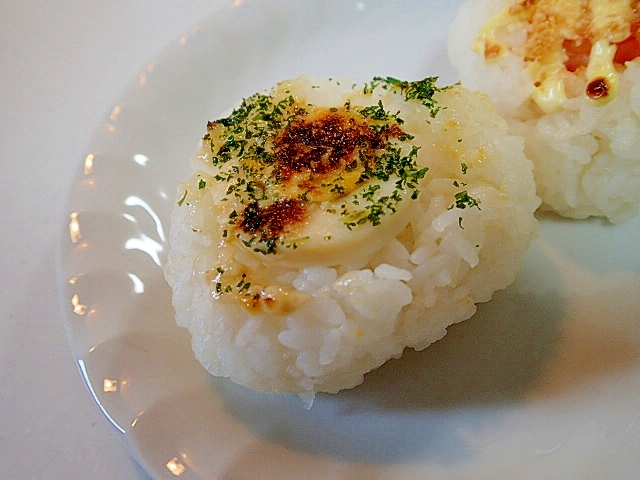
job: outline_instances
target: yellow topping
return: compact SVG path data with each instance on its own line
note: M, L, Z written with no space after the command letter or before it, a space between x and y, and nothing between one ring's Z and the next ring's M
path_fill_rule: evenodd
M579 45L586 41L593 45L585 74L586 80L585 94L600 103L612 100L617 92L618 74L613 60L616 52L616 43L624 41L630 35L632 23L636 17L637 0L518 0L510 6L499 12L485 23L472 47L488 61L494 60L510 52L519 56L524 60L535 87L532 99L546 113L556 111L566 99L564 76L568 73L565 64L569 58L564 43L568 41ZM597 93L595 97L589 87L594 87ZM518 36L517 32L525 32L524 38Z
M541 109L546 113L551 113L559 109L567 98L565 92L564 80L559 75L548 75L542 83L536 88L532 94L532 98Z
M611 45L607 40L602 39L594 44L591 50L590 59L586 72L587 81L586 94L593 100L603 104L607 103L616 97L619 82L618 75L613 62L616 50L615 45Z
M508 47L505 43L500 41L497 35L498 31L512 24L513 18L508 9L504 9L495 15L487 22L483 25L475 42L473 43L472 48L476 53L483 54L486 59L497 58L508 51Z

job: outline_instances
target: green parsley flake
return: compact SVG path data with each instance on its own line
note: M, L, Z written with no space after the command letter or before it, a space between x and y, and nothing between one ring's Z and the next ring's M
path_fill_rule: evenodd
M453 208L455 205L455 208L462 209L475 207L479 210L481 210L479 205L480 201L470 196L466 190L464 190L455 194L455 204L449 208Z
M372 81L365 85L364 90L364 94L372 93L376 88L380 87L387 90L394 89L400 90L407 101L414 100L420 101L423 105L429 109L431 117L435 117L441 108L433 97L438 92L446 90L451 87L439 87L435 85L439 77L428 77L424 79L412 82L406 81L402 81L393 77L374 77Z

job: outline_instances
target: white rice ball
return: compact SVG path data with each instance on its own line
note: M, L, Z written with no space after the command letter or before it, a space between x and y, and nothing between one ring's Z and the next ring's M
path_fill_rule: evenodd
M626 60L616 54L622 42L631 42L640 53L633 25L639 21L631 2L559 2L552 0L529 2L522 0L472 0L463 4L451 29L448 44L450 57L465 87L489 94L500 112L508 119L513 133L525 137L525 152L533 162L538 194L543 200L542 208L570 218L601 216L618 223L637 214L640 208L640 58ZM606 97L588 94L589 89L602 84L608 82Z
M251 96L229 117L210 123L200 153L194 158L194 176L179 187L178 203L172 216L169 254L164 276L172 287L177 323L189 329L196 358L212 374L261 391L297 393L307 397L317 392L335 392L361 384L366 373L402 353L406 347L422 349L444 336L448 326L473 316L476 306L513 281L537 226L534 214L540 202L535 193L531 162L523 155L523 139L508 134L507 123L497 115L489 99L458 86L439 89L430 78L415 83L380 78L361 86L344 81L312 79L304 76L278 84L270 93ZM283 228L265 223L273 205L301 205ZM301 131L307 132L292 146L285 141ZM299 147L312 158L290 156ZM347 142L356 129L360 137Z

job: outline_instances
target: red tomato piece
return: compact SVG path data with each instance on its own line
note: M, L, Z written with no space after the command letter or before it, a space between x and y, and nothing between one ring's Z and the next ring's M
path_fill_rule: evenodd
M584 39L579 43L573 40L564 39L563 46L568 58L565 64L566 69L571 72L575 72L578 68L587 66L589 62L590 54L592 46L590 39Z
M617 50L614 59L614 63L622 65L628 61L630 61L640 56L640 35L639 31L640 27L640 22L635 22L631 28L631 35L625 40L617 44Z

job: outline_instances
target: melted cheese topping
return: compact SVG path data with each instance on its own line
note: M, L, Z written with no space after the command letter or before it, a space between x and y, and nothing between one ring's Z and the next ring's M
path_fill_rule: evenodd
M585 74L586 78L585 94L596 102L605 103L616 97L618 74L614 61L617 43L622 42L630 36L632 23L638 20L638 0L519 0L510 6L499 12L485 23L472 47L488 61L496 59L510 52L523 58L535 87L532 98L543 111L548 113L557 110L567 98L564 77L567 73L566 63L569 58L564 42L569 41L579 45L586 41L592 45ZM518 42L516 33L525 31L525 40Z
M268 94L257 93L246 99L228 116L209 123L197 159L198 173L184 185L185 193L178 205L212 202L206 213L213 219L207 223L221 252L227 252L229 257L242 256L245 264L256 263L281 266L334 265L356 261L379 249L406 226L420 192L420 186L429 169L415 134L416 126L406 120L435 117L439 109L433 95L441 89L435 85L435 77L408 83L391 78L376 78L363 85L341 86L339 81L329 80L316 83L305 77L279 83ZM218 266L226 272L224 282L217 278L217 269L212 278L221 295L228 289L246 295L248 282L239 277L243 272L230 273L230 266L223 262Z

